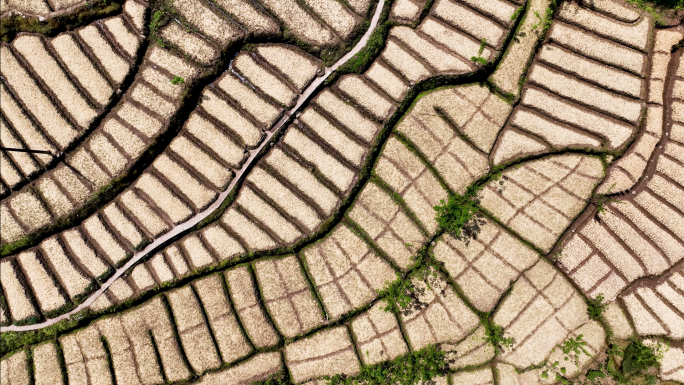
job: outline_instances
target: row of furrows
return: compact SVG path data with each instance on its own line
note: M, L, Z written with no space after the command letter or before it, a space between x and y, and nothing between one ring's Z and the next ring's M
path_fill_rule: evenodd
M3 113L3 130L19 127L23 130L7 137L8 144L3 146L49 151L54 155L32 155L16 152L3 153L3 179L9 186L3 187L3 195L20 188L6 201L13 201L14 195L24 195L13 204L5 202L4 211L14 212L14 219L7 218L16 232L7 232L1 242L5 244L14 242L51 224L78 214L104 190L116 185L157 141L177 112L191 82L199 75L196 68L184 63L178 68L157 68L165 65L148 60L143 62L135 83L114 112L100 125L100 117L111 102L109 98L119 84L112 88L104 79L121 81L124 60L119 56L134 49L132 35L125 35L112 51L101 40L116 35L105 31L114 30L121 36L127 27L118 22L122 16L103 22L97 22L72 34L66 33L52 40L66 42L74 53L67 63L57 62L46 52L48 63L38 67L25 64L32 69L30 75L22 68L16 69L36 90L32 94L22 93L25 103L15 94L17 102L3 89L3 99L9 99ZM170 45L174 51L205 66L215 63L225 48L246 37L264 38L278 35L282 27L259 6L240 0L217 5L192 1L163 8L174 19L158 31L150 31L161 45ZM124 5L125 14L133 12L138 36L143 32L146 8L130 1ZM45 176L30 186L19 189L47 167L59 168L56 176ZM359 13L352 18L356 26L366 14L370 2L362 1L354 5ZM80 144L88 130L81 126L79 131L71 127L76 124L99 126L87 143ZM12 45L38 44L39 37L31 35L17 38ZM83 96L69 83L68 76L80 81ZM90 45L76 43L73 38L81 39L84 34L90 37ZM96 60L92 62L77 51L84 47ZM52 100L36 89L40 84L48 93ZM158 47L147 53L147 58L162 51ZM229 17L220 7L234 7ZM91 48L98 52L102 56L92 55ZM185 85L173 80L177 75ZM99 33L96 27L101 24L105 26ZM47 127L51 130L39 130L35 127ZM276 99L276 104L289 104ZM42 100L30 99L31 94ZM99 72L92 64L98 64Z
M335 87L323 91L288 130L282 140L247 178L243 191L220 221L225 230L216 231L214 226L203 230L200 236L219 256L190 264L192 270L248 252L268 250L308 237L319 228L348 195L383 122L406 94L412 80L416 82L439 73L469 72L477 67L462 58L476 53L479 48L478 40L452 27L452 35L471 44L462 57L438 44L439 35L429 39L430 26L446 28L447 24L429 16L421 25L426 34L404 29L364 76L352 75L342 78ZM90 250L96 250L102 265L119 266L141 245L167 231L210 203L231 178L222 165L209 159L203 164L199 164L201 151L192 152L194 142L182 136L171 143L169 151L182 150L174 158L162 156L154 163L155 175L147 172L118 201L84 222L80 229L69 230ZM207 88L200 105L187 122L186 129L209 136L204 132L217 132L219 127L249 140L259 143L259 131L250 120L243 119L245 124L227 114L233 107L218 95L237 91L237 80L228 72L215 89L220 89L223 81L236 83L220 92ZM83 277L78 285L65 279L64 274L51 267L52 273L38 273L60 277L56 282L43 281L50 287L71 284L71 299L83 297L93 286L84 282L102 276L107 270L87 271L79 269L87 258L77 254L68 240L62 239L63 249L72 261L68 270ZM234 60L232 68L273 99L289 104L294 93L278 93L289 88L262 78L274 72L248 70L255 65L253 55L243 53ZM466 7L450 1L436 4L436 14ZM40 266L56 266L49 253L43 252L45 262ZM459 66L439 67L439 60L446 58ZM51 312L61 306L42 307L31 314ZM259 118L277 119L277 110L268 118L263 107ZM175 159L182 158L195 169L181 166ZM225 144L220 151L220 156L230 155ZM44 295L40 289L26 289L38 296ZM410 58L415 66L401 68L409 62L400 58ZM159 182L161 173L165 175L166 186ZM205 181L220 177L213 186ZM26 270L27 282L35 281ZM240 151L235 151L235 157L240 162ZM43 243L51 243L61 237L56 237ZM29 251L21 255L33 255L36 251ZM423 62L417 61L419 56L426 56ZM501 38L491 44L503 44ZM303 69L302 64L290 68ZM24 319L12 316L13 321Z
M4 197L33 179L68 151L99 122L98 117L105 113L115 95L122 93L120 88L135 66L141 43L147 4L127 1L122 14L90 25L71 33L67 33L48 39L35 35L27 34L15 39L11 45L3 45L2 77L2 146L8 148L45 151L51 154L35 154L2 150L1 156L3 169L0 187L0 195Z
M654 131L657 140L649 138L639 140L633 151L615 164L621 168L612 171L604 185L610 181L610 176L628 169L637 177L627 180L628 194L617 195L613 201L607 201L603 212L589 216L580 221L575 234L565 240L559 264L589 297L596 298L600 293L610 300L618 297L633 320L638 335L660 335L675 339L684 339L684 287L676 266L684 256L684 234L682 228L684 213L681 197L684 192L684 181L680 178L684 170L684 153L681 108L682 67L680 53L673 62L666 87L669 104L665 106L665 121L655 117L656 123L648 129ZM663 114L662 98L650 106L655 116ZM668 47L680 40L684 34L676 29ZM615 178L613 184L621 183L620 179ZM660 277L654 281L651 277Z

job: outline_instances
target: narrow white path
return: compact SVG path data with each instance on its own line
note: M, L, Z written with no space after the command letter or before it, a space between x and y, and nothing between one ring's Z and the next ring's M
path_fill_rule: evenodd
M336 69L345 63L364 48L370 36L377 26L386 0L380 0L371 21L369 28L352 50L331 66L326 68L324 74L316 78L301 94L296 105L290 110L269 130L265 132L266 136L259 147L251 151L249 157L225 191L220 194L214 203L185 222L175 226L172 230L158 238L142 250L136 252L130 260L123 266L116 270L115 274L102 284L99 290L95 291L81 304L69 312L36 324L21 326L12 325L5 327L0 327L0 332L13 331L25 331L36 330L44 328L66 319L90 306L96 299L108 289L111 284L139 261L156 249L162 246L171 239L193 227L214 212L247 174L247 170L258 160L257 156L265 146L269 145L273 136L283 129L290 116L294 115L310 97Z

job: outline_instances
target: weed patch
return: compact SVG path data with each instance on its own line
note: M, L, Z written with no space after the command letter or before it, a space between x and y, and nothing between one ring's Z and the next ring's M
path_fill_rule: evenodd
M603 302L604 301L604 297L602 293L599 293L594 301L589 298L585 301L588 307L587 311L590 319L595 320L599 320L603 311L606 306Z
M384 385L388 384L413 385L421 383L426 385L435 384L434 377L447 375L449 371L451 362L447 357L445 352L439 347L432 344L423 349L397 358L393 360L373 365L362 367L360 373L354 377L338 374L334 376L325 376L328 385Z
M471 239L476 239L481 230L481 226L485 223L482 215L477 207L478 201L475 197L475 188L469 188L465 195L453 194L450 195L447 202L440 200L440 205L434 207L436 214L436 221L442 228L458 240L463 240L467 245Z
M504 337L504 330L502 326L494 324L491 320L487 319L482 323L485 327L485 337L481 338L487 343L493 346L497 354L504 352L504 348L511 349L515 342L512 337Z

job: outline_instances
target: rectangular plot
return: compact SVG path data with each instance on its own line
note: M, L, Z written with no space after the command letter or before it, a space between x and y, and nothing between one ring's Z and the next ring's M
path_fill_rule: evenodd
M141 383L138 377L131 345L129 342L120 317L110 317L99 319L95 325L99 330L101 334L107 341L111 356L113 370L117 383L124 383L134 385L140 385ZM144 377L144 380L150 380ZM146 384L151 382L145 381Z
M146 143L141 140L141 139L125 126L114 119L108 119L104 125L104 132L110 135L125 152L128 157L134 159L138 157L146 147Z
M158 364L155 351L149 334L148 334L143 313L139 308L134 310L126 312L120 316L121 322L131 343L132 351L139 376L143 383L148 384L160 384L164 382L161 375L161 369Z
M365 75L365 76L373 82L395 100L401 100L403 95L407 92L408 86L403 79L399 77L384 65L380 60L375 60Z
M352 345L348 331L344 325L317 333L312 336L285 346L285 360L293 380L298 383L324 375L341 374L353 375L359 372L359 362Z
M91 197L91 193L90 184L86 184L87 182L83 181L74 171L64 165L59 165L52 174L52 176L69 194L74 202L78 204L85 202Z
M180 136L171 142L169 147L199 173L208 179L216 189L224 190L232 178L232 172L221 165L199 147L192 143L186 136Z
M202 237L217 256L219 261L230 259L245 252L243 246L234 238L225 231L218 223L217 225L209 226L202 231Z
M97 111L89 105L88 101L84 98L68 78L57 62L49 53L45 48L41 39L37 36L31 36L25 35L13 41L13 46L27 61L33 68L33 69L64 106L68 112L76 121L82 129L87 129L92 121L97 115Z
M65 148L71 144L77 137L79 133L61 116L57 109L25 70L21 66L8 47L4 46L0 48L0 64L5 81L13 88L19 98L23 100L25 104L31 111L36 120L42 125L44 132L52 138L61 148Z
M27 176L31 176L40 169L32 157L32 156L27 153L12 151L6 154L16 165L20 169L21 173ZM6 124L3 119L0 123L0 142L4 148L5 147L19 149L26 148L14 135ZM3 167L3 177L5 173L5 169Z
M139 83L134 86L133 92L130 92L130 97L134 100L140 103L165 118L170 118L172 114L176 112L176 106L165 99L154 90L143 84Z
M131 57L135 57L140 44L138 37L131 32L126 26L122 17L118 16L119 17L114 17L107 20L103 23L112 35L119 46Z
M272 248L276 246L275 242L268 234L238 211L231 207L221 218L222 222L240 238L250 250L264 250Z
M435 69L440 72L453 72L462 73L471 71L471 65L467 63L461 58L435 45L428 40L416 34L415 31L408 27L397 27L392 29L391 35L399 39L422 58L428 62Z
M291 89L279 78L264 68L258 63L247 53L242 53L237 56L233 63L233 67L251 82L254 86L258 87L261 91L270 96L283 105L288 107L292 107L296 101L297 94Z
M305 3L320 17L340 35L342 39L346 39L350 34L357 23L357 17L341 4L335 1L325 0L305 0Z
M0 98L4 101L0 104L0 108L8 120L12 125L15 131L28 148L37 149L54 152L56 151L54 147L45 137L41 131L34 126L30 119L23 111L16 101L9 93L3 84L0 84ZM46 154L36 154L35 158L42 164L48 164L53 158Z
M81 265L85 267L90 277L95 278L99 277L107 272L110 267L98 257L95 252L86 242L78 229L65 231L62 235L66 245L70 248L72 257L79 261Z
M496 52L489 47L485 47L481 54L480 51L480 43L470 36L457 29L450 28L438 19L429 16L419 25L418 30L424 33L442 45L449 48L452 51L466 60L470 58L479 56L490 61ZM464 62L462 65L467 66Z
M242 34L230 23L215 13L208 7L201 2L190 0L181 0L174 2L173 6L181 15L185 17L187 21L194 25L205 34L212 38L224 47L240 38Z
M16 169L9 159L10 158L3 151L0 155L0 166L2 169L2 180L11 188L13 188L20 183L24 181L22 174Z
M153 63L165 69L169 72L188 80L194 78L198 72L197 68L192 65L188 62L181 58L172 54L166 49L161 48L155 45L149 52L148 60Z
M307 227L309 231L314 231L321 221L317 213L304 201L296 195L279 181L261 168L255 168L246 179L253 183L273 201L277 203L281 209L300 221Z
M159 171L163 175L181 192L190 200L195 209L199 209L203 208L211 202L216 197L217 193L209 189L201 182L193 176L185 169L166 155L162 154L153 162L153 167Z
M163 210L175 224L182 222L188 218L193 212L179 199L175 196L157 179L148 173L144 173L140 178L136 184L135 187L144 192L157 206Z
M70 199L62 191L52 178L48 176L40 178L36 185L39 191L50 211L58 218L68 214L74 207ZM7 169L3 169L3 173L7 173Z
M338 39L332 32L320 23L297 2L294 0L264 0L264 6L277 14L286 25L290 28L292 32L305 40L318 45L334 44Z
M407 52L393 40L388 40L386 47L381 56L386 62L392 66L406 78L411 82L414 83L429 76L431 71L423 65L420 61Z
M230 71L226 71L222 78L218 81L217 85L242 107L254 117L262 123L264 127L269 128L274 124L281 113L282 109L271 104L265 100L253 90L245 84Z
M249 353L251 348L243 333L237 320L231 309L229 300L225 291L221 276L217 274L195 281L193 284L198 294L208 319L222 357L225 363L231 363Z
M641 75L645 72L646 60L646 56L635 50L631 49L609 40L598 37L590 33L559 21L555 21L550 29L548 36L551 40L571 49L578 51L587 57L619 67L629 71L637 75Z
M379 125L365 117L356 109L342 100L332 92L327 89L320 93L316 100L316 104L324 110L331 114L334 118L340 122L350 131L357 135L368 143L372 141L379 129Z
M59 355L55 343L49 342L37 346L33 348L34 377L35 385L62 385L63 381Z
M452 0L441 0L433 7L435 16L440 17L458 29L465 31L479 40L486 39L488 45L494 47L498 47L504 37L506 30L491 20L487 18L463 5L459 4Z
M95 215L87 219L83 223L83 228L98 245L114 266L122 263L127 259L128 255L127 251L123 248L110 232L105 228L100 218Z
M214 263L214 260L212 256L204 246L200 240L196 235L190 235L190 236L183 238L180 242L193 268L197 269Z
M323 116L318 113L314 108L307 108L299 118L304 123L327 143L341 153L345 158L356 166L360 166L367 150L347 136L344 132L334 125Z
M49 260L56 273L59 277L67 293L72 299L83 293L92 281L84 276L74 264L67 255L62 246L56 238L48 238L40 244L45 258Z
M290 222L285 218L274 208L261 198L251 189L245 187L236 201L241 207L247 211L263 224L276 234L283 242L288 244L293 242L303 234Z
M19 321L39 315L29 299L29 293L28 288L24 287L17 277L17 271L10 260L5 260L0 263L0 279L6 300L9 306L9 311L14 322Z
M195 373L201 373L207 370L217 368L221 363L217 354L212 337L204 320L204 315L193 291L189 285L170 292L167 296L173 312L180 337L186 356Z
M95 133L91 138L88 144L90 151L100 162L106 168L109 175L118 176L125 168L128 162L125 156L101 133Z
M136 129L145 136L150 139L157 135L162 130L162 123L144 111L133 105L130 102L124 101L122 105L117 111L117 115Z
M200 385L237 385L248 384L267 379L282 370L282 362L280 353L276 352L270 352L268 353L261 353L235 366L203 376L198 383Z
M268 321L264 312L261 308L256 294L256 290L250 274L246 267L242 266L225 272L226 281L229 287L230 295L242 324L255 347L260 348L275 345L279 339L272 326Z
M262 136L261 129L223 100L219 96L207 89L203 90L203 100L201 105L205 111L227 127L242 139L245 145L249 147L255 147L260 143Z
M133 215L133 216L139 220L148 233L155 237L163 233L169 229L168 225L142 200L131 190L127 190L121 197L121 202Z
M119 208L115 204L111 204L104 208L103 213L110 223L126 240L132 248L136 248L143 242L143 237L140 231L135 224L131 222Z
M33 290L40 307L43 312L49 312L57 309L65 305L66 301L61 295L58 285L49 274L44 265L38 258L35 252L25 252L18 255L17 259L25 272L27 283Z
M192 114L185 125L185 129L196 138L205 146L213 151L222 160L229 165L237 169L240 167L245 158L245 149L237 145L227 136L211 122L205 119L198 114Z
M576 125L589 132L600 136L606 139L611 149L621 147L630 137L633 129L625 124L617 123L607 119L599 114L589 112L573 106L562 100L544 91L528 88L523 92L522 103L525 105L538 108L555 118Z
M310 199L316 203L325 213L329 215L335 207L338 200L337 196L327 188L299 163L295 161L278 148L274 148L266 158L267 163L296 186Z
M90 60L83 52L71 34L60 34L59 36L51 40L50 43L71 74L73 74L86 91L102 106L106 105L109 101L114 91L110 85L96 68Z
M345 191L349 188L354 177L354 173L339 162L333 157L294 127L290 127L283 140L287 144L291 146L309 161L316 165L316 166L324 176L332 181L341 191Z
M120 83L124 80L130 69L129 64L115 52L113 48L107 40L102 35L94 25L90 25L78 31L79 35L88 46L97 58L102 66L116 83Z
M2 384L13 385L29 385L31 380L29 372L27 355L25 349L5 359L0 362L0 377Z

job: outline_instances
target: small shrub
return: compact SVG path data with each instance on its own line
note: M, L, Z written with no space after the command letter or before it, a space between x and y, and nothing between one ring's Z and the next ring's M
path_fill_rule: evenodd
M494 324L493 322L486 322L484 326L486 335L483 339L487 343L493 346L498 354L499 353L503 352L504 348L510 349L515 342L512 337L504 338L504 330L502 326Z
M625 374L629 374L642 373L646 371L651 367L656 367L658 364L658 358L653 350L649 347L643 344L641 341L634 339L627 347L624 352L624 358L622 364L622 372Z
M182 77L176 76L174 76L174 77L171 81L172 84L175 85L185 83L185 81Z
M588 308L587 312L591 320L599 320L603 310L607 305L603 303L604 297L602 293L599 293L595 300L588 298L586 301Z
M464 195L454 194L449 196L448 201L440 200L440 205L434 207L436 214L436 220L442 228L457 239L464 240L467 244L470 239L475 239L479 233L484 222L483 217L476 206L477 202L469 196L474 195L472 191Z

